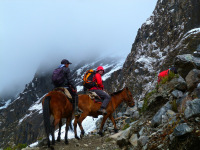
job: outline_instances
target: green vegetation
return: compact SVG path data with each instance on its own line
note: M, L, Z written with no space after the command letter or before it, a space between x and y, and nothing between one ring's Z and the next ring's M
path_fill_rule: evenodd
M112 138L108 138L104 141L108 142L112 141Z
M172 109L174 112L178 112L177 104L176 103L176 99L174 99L171 103Z
M40 137L36 140L40 141L44 138Z
M10 147L5 148L7 149L3 149L6 150L12 150L12 148Z
M168 83L167 82L172 80L174 78L178 78L180 76L177 74L172 73L174 72L169 72L168 76L162 78L161 83L162 84Z
M148 107L148 101L151 96L158 91L155 89L145 95L144 99L144 103L142 109L141 108L140 113L144 113L147 109Z
M20 150L27 147L27 144L23 144L19 143L19 144L13 147L8 147L5 149L3 150Z
M133 122L136 121L135 119L131 118L130 121L131 124Z
M131 126L128 124L126 124L123 128L122 130L125 130Z

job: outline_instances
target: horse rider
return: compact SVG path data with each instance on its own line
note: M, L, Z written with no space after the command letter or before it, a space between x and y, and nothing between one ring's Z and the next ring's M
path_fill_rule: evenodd
M73 102L73 107L75 107L75 115L79 115L80 111L78 108L78 99L77 90L73 79L72 78L72 77L69 66L71 64L73 64L66 59L64 59L61 61L61 65L59 67L60 69L61 67L64 75L64 82L62 84L58 85L55 85L54 83L55 88L60 87L67 88L71 95L74 103Z
M104 72L104 68L102 66L98 66L100 67L97 67L96 73L93 78L93 82L96 82L96 86L93 87L89 89L91 91L96 93L99 97L103 99L103 102L100 109L97 111L103 114L107 114L106 109L106 108L108 104L111 99L110 95L108 94L104 91L102 90L104 90L104 86L102 82L102 77L100 76L102 76Z
M158 81L158 85L162 80L163 78L168 76L171 71L172 73L177 74L178 73L176 68L174 67L172 67L159 73L157 83Z

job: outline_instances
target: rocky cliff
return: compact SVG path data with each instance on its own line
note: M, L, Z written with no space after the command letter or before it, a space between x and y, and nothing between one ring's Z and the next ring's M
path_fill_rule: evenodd
M113 87L117 87L121 88L125 85L131 87L134 96L137 100L141 100L141 99L147 91L151 89L155 86L157 78L157 74L161 71L166 70L174 64L174 58L178 55L184 54L188 53L191 54L199 47L200 39L199 26L200 28L200 0L189 0L185 1L177 0L158 0L156 7L151 16L147 20L141 27L138 31L137 35L134 42L132 46L131 53L128 55L123 67L119 74L113 75L114 78L109 82Z

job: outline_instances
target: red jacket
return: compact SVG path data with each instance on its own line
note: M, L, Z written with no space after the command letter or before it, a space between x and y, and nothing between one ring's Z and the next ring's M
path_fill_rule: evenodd
M101 75L98 73L96 73L93 78L93 81L97 83L97 87L93 87L89 90L103 90L104 88L104 84L103 86Z
M163 71L159 73L158 78L158 84L162 79L162 78L168 75L169 71L169 69L164 71Z

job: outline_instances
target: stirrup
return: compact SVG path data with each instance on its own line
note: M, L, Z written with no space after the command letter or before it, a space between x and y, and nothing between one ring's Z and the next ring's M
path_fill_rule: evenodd
M101 108L98 110L96 111L99 112L103 114L104 115L108 114L107 113L106 109Z
M79 110L75 111L74 115L77 116L83 113L79 108L77 109Z

